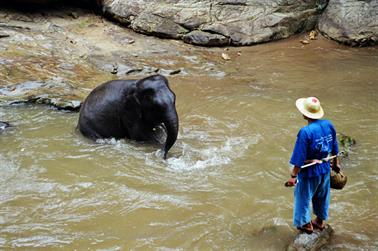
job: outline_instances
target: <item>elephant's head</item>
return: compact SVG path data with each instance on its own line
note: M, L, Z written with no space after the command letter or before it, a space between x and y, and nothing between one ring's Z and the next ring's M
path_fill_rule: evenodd
M141 114L141 119L146 126L151 130L163 123L166 130L167 137L164 146L164 159L166 159L168 152L177 139L179 124L178 116L176 111L175 102L176 97L172 90L169 88L168 81L164 76L159 75L155 75L139 80L136 84L135 96L140 104Z

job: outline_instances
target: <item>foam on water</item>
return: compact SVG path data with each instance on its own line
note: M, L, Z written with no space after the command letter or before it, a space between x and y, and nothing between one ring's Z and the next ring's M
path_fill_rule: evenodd
M233 137L225 137L220 145L219 142L215 145L209 144L211 145L203 144L201 147L183 142L178 146L181 150L181 153L179 157L174 157L167 160L168 168L175 170L189 170L202 169L217 166L223 166L231 163L233 160L244 156L246 150L252 145L258 143L260 136L258 135L253 135L249 137L241 137L237 136ZM199 138L211 138L208 136L198 135Z

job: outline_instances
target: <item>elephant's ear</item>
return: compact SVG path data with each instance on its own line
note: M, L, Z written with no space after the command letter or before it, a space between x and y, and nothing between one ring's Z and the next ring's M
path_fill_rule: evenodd
M138 97L137 97L135 92L133 92L126 96L125 108L125 112L128 119L129 120L135 121L136 120L140 120L142 117L142 112L140 103Z

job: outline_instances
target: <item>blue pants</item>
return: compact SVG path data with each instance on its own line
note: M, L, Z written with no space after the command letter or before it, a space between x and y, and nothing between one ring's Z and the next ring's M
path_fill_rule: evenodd
M323 220L328 220L328 210L330 202L330 174L326 173L316 177L307 178L303 178L299 179L295 187L294 196L294 208L293 221L294 226L298 227L302 226L311 221L311 215L310 202L312 201L313 210L315 215L319 218Z

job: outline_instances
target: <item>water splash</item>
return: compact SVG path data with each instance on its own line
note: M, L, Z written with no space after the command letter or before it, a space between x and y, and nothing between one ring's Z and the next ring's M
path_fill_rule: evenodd
M181 148L181 153L179 157L174 157L167 160L168 168L178 171L183 170L190 170L203 169L211 167L220 167L232 163L232 161L245 155L245 151L252 145L257 144L261 138L258 134L247 137L242 137L238 136L232 137L225 137L221 143L217 142L217 144L202 144L199 146L183 142L177 147ZM199 141L204 138L211 139L211 135L196 134L199 132L192 132L198 136Z

